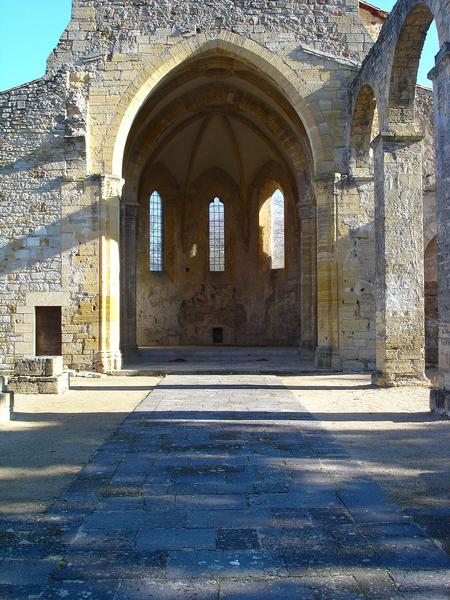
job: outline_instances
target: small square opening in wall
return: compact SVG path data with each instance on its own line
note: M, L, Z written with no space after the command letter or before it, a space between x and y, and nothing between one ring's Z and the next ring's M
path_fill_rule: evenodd
M213 342L214 344L219 343L223 343L223 328L221 327L214 327L212 331Z
M61 306L40 306L35 308L35 352L36 356L60 356L62 353L62 338L61 315Z

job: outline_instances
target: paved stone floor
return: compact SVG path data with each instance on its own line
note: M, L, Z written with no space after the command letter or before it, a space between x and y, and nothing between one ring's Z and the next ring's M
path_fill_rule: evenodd
M85 599L229 600L414 599L433 600L450 598L450 560L435 542L427 538L419 526L386 498L380 486L356 468L347 452L327 431L311 425L313 417L275 375L170 375L145 399L95 455L68 489L56 500L44 516L2 522L0 541L0 598Z
M252 374L274 374L297 375L301 373L318 373L313 361L301 358L298 347L245 347L219 346L142 347L139 350L139 359L133 363L127 363L122 371L111 373L115 375L119 373L136 376L145 376L159 374Z

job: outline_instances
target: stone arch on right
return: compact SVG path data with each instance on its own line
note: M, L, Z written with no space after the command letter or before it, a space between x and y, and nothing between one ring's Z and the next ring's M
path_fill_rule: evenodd
M376 361L373 383L383 386L412 385L431 385L425 374L425 366L438 363L437 387L431 390L431 409L449 413L450 383L450 68L450 0L433 0L422 2L411 0L399 0L386 19L378 39L372 48L352 85L349 123L347 133L347 170L349 178L373 176L375 264L375 321ZM440 48L429 76L433 83L436 183L436 235L424 239L424 191L428 188L422 174L422 165L431 159L422 153L423 129L416 109L418 68L425 37L434 18L436 23ZM378 113L378 131L373 131L375 105Z

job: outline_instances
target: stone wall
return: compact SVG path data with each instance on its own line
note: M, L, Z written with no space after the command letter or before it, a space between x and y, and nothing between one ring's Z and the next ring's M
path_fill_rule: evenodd
M375 244L374 213L374 189L372 180L342 179L337 189L337 256L339 275L339 298L338 302L339 326L339 351L343 368L347 370L374 369L375 363Z
M416 119L421 130L425 135L423 146L423 175L424 197L424 251L425 311L425 357L427 366L436 368L438 361L438 336L439 332L438 321L437 290L437 243L436 238L437 230L435 164L434 118L433 111L433 98L431 89L418 86L417 92Z
M355 175L342 179L337 189L337 221L338 225L337 258L340 276L339 281L339 346L343 369L375 369L375 259L374 190L372 158L366 156L368 167L364 169L364 160L360 161ZM435 176L434 166L435 154L433 100L432 90L417 85L416 102L416 117L418 128L424 133L422 167L423 173L424 249L436 233ZM430 365L435 360L437 344L436 305L435 285L428 283L426 289L426 341ZM435 281L435 254L425 262L425 282ZM378 127L372 133L372 137L378 135ZM358 172L365 176L358 178Z
M0 368L8 369L15 357L34 353L34 316L35 306L62 306L62 342L65 365L82 369L119 364L119 223L124 157L131 129L147 99L171 71L197 56L227 55L265 79L268 87L280 90L291 115L303 122L311 165L310 188L315 190L319 211L308 205L300 228L303 238L310 238L305 265L317 261L319 273L316 289L312 267L305 278L311 290L300 289L300 297L310 294L303 317L304 326L317 302L319 317L319 344L329 355L342 355L333 365L373 367L374 349L373 275L374 271L373 182L347 179L345 133L348 122L349 86L373 42L361 19L356 1L333 0L326 3L217 0L209 4L195 0L174 0L162 3L151 0L74 0L72 19L49 60L45 78L0 94L1 127L0 206L1 273L0 278ZM424 161L429 191L433 188L431 152ZM290 151L293 140L278 130L279 138ZM429 95L422 93L424 119L430 108ZM304 167L294 163L294 177L299 179ZM129 194L136 182L127 180L124 189ZM318 256L315 252L315 221L317 226ZM315 323L308 336L315 338Z
M125 1L104 2L77 0L73 4L72 19L48 61L47 74L43 79L0 94L2 127L1 202L3 218L0 228L2 247L0 365L8 369L16 356L34 354L34 312L36 306L62 306L62 345L66 365L77 368L91 368L97 364L98 354L118 341L118 284L114 281L118 264L114 257L117 250L113 222L118 222L108 176L114 175L110 159L127 104L133 104L139 80L144 82L164 63L171 69L174 48L180 60L188 58L195 50L221 38L226 51L235 38L235 52L254 56L264 70L263 51L276 51L290 66L280 61L279 74L295 80L294 72L303 73L302 84L310 98L310 136L320 142L321 136L313 121L323 122L321 131L330 127L337 139L343 126L342 85L354 72L355 64L346 59L361 60L372 43L359 18L356 2L335 1L319 7L300 2L263 3L218 1L213 3L174 1L170 3ZM322 139L327 149L321 154L321 169L331 168L342 153L330 137ZM329 56L323 63L322 51Z
M48 62L50 69L56 69L66 64L73 64L101 54L103 60L113 54L127 55L158 54L168 46L172 46L182 39L187 39L201 33L216 34L220 31L231 31L257 41L263 45L275 50L284 45L298 48L299 43L314 50L338 57L361 60L371 45L371 40L361 22L356 1L332 0L326 3L312 3L302 0L273 2L269 0L262 0L257 3L247 0L218 0L208 3L197 0L167 0L163 2L155 0L73 0L72 20Z
M73 97L68 88L68 75L61 72L0 94L0 108L3 134L1 150L0 181L0 202L2 217L0 229L1 249L1 324L0 363L2 369L9 369L16 356L34 355L35 337L34 311L36 306L62 306L63 352L66 364L78 368L91 367L98 340L98 311L93 310L98 302L98 232L96 207L91 194L92 182L86 179L83 119L78 117ZM71 85L78 85L74 76Z
M379 9L372 5L364 2L360 2L359 7L359 13L365 27L369 33L374 42L376 41L379 35L388 13L384 11Z
M64 145L65 123L65 100L64 77L59 75L47 80L39 80L0 95L2 134L0 177L0 204L2 217L0 230L1 248L1 335L0 363L3 369L11 364L14 354L32 353L32 348L33 317L23 309L29 302L30 294L38 295L42 298L62 290L61 250L60 224L62 211L61 200L61 179L65 170L65 149Z
M416 82L417 69L426 33L434 17L441 42L448 39L448 0L404 0L397 3L387 18L377 41L369 53L353 84L353 104L357 102L360 90L370 86L377 103L381 133L376 141L375 188L376 260L376 299L377 373L374 382L384 385L397 385L405 383L424 384L424 361L423 258L424 254L422 225L423 213L423 184L417 177L418 172L422 173L421 130L417 119ZM435 111L438 118L442 110Z
M217 173L218 181L210 178L193 191L191 200L179 194L168 203L169 198L161 190L166 225L164 233L164 272L149 272L149 227L148 194L144 195L138 212L137 235L137 346L172 345L211 345L213 341L213 328L223 329L223 344L248 346L273 345L296 346L301 342L301 287L298 207L290 189L285 189L286 247L285 266L281 269L271 269L270 251L263 247L263 236L268 234L268 224L260 221L263 196L259 189L246 215L244 198L248 192L239 188L226 173ZM225 268L223 272L211 272L208 263L208 203L216 196L223 202L225 213ZM179 242L183 235L187 237L187 253ZM190 212L194 218L186 225L183 221ZM266 201L275 189L267 186Z

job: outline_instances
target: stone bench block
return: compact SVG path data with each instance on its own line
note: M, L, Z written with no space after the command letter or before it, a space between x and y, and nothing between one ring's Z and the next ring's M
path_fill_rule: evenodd
M24 358L16 361L14 371L14 377L57 377L63 373L63 360L61 356L40 356L42 357Z
M12 392L23 394L59 394L68 390L69 386L69 373L62 373L58 375L50 377L23 376L15 376L9 379L8 387Z
M4 384L4 378L0 376L0 422L4 422L9 421L12 419L14 403L14 397L12 392L7 390Z

